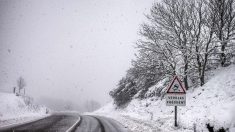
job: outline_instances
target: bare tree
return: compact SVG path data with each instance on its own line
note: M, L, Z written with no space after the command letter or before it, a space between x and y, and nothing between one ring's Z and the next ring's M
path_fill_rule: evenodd
M206 70L209 57L211 57L212 53L212 51L214 51L216 47L216 45L213 45L212 42L214 38L215 32L215 26L216 22L215 11L209 8L208 10L208 8L209 4L202 0L195 2L194 5L194 11L192 17L192 23L194 23L192 29L192 38L196 38L192 41L194 46L194 50L193 54L195 54L195 58L194 58L196 61L195 67L197 70L198 75L199 77L201 87L205 82L205 72Z
M210 0L210 9L213 10L214 10L214 14L216 18L215 32L219 40L220 44L220 56L221 66L225 66L226 64L227 58L228 53L226 53L226 49L231 39L234 39L235 31L235 8L234 10L235 5L233 4L235 4L234 0Z
M19 90L19 94L21 90L24 89L24 95L25 93L25 89L26 83L23 77L19 77L18 81L17 79L17 83Z
M205 83L205 73L207 66L208 60L214 50L217 46L212 44L215 34L216 14L214 9L208 8L211 5L202 0L190 0L186 1L182 0L163 0L163 2L154 4L151 10L151 14L147 16L151 22L150 24L143 25L144 32L141 35L146 37L147 40L152 40L152 42L142 43L141 47L147 49L150 51L155 51L158 55L162 54L160 58L164 63L168 63L171 68L171 72L175 73L177 69L181 69L180 74L182 74L184 82L186 89L189 87L188 82L188 76L192 80L196 80L199 78L201 86ZM198 73L198 76L195 76L195 73ZM146 44L148 47L146 48ZM197 69L197 71L194 70Z
M154 26L147 24L143 24L139 34L145 38L143 41L143 39L138 40L137 45L138 50L139 48L139 56L137 56L137 61L135 61L135 64L141 63L138 65L141 65L145 67L151 67L147 69L153 68L157 71L155 73L159 76L163 71L165 76L171 76L176 74L176 61L177 63L176 57L178 55L174 52L174 48L170 45L168 41L164 41L160 40L161 36L160 37L157 30ZM157 72L158 70L158 74Z
M72 110L73 108L73 104L71 102L67 101L64 107L65 110Z
M13 87L13 92L15 95L16 91L16 87Z
M119 83L116 89L109 93L119 107L130 100L138 93L138 98L142 98L151 86L155 84L162 79L167 78L167 80L176 74L182 76L186 90L191 86L205 85L206 72L211 69L216 68L220 63L223 67L231 63L235 55L233 49L228 47L232 45L235 33L235 0L163 0L160 2L154 3L150 11L150 13L147 17L149 21L141 25L140 35L141 37L137 42L137 48L139 52L136 56L136 60L132 61L132 67L127 71L126 75Z
M193 53L193 44L194 38L192 38L192 28L194 25L194 23L192 23L192 16L194 15L195 1L193 0L183 1L185 0L163 0L162 3L155 3L151 9L151 13L148 17L155 30L154 35L157 39L159 41L164 44L166 49L173 48L174 48L173 52L170 53L176 53L173 56L177 62L177 59L183 61L178 61L178 68L173 68L176 69L181 69L180 73L181 73L183 78L186 89L188 89L189 85L188 84L188 76L190 73L190 66L193 56L192 51Z
M87 100L85 103L85 107L89 113L90 112L93 111L99 108L100 108L101 105L99 105L101 104L96 101L92 100Z

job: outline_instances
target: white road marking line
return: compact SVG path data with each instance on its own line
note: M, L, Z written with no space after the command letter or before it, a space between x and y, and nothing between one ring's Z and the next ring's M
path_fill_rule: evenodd
M65 131L67 132L71 132L74 128L80 121L80 115L78 119L68 130Z

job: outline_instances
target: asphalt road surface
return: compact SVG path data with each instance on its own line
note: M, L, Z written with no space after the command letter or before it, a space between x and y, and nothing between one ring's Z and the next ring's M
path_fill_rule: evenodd
M31 132L31 131L36 132L63 132L67 131L70 127L74 125L78 119L78 115L72 114L54 114L46 118L36 121L11 128L9 128L5 130L1 130L1 131L6 132L15 132L20 131L20 132L24 131Z
M81 121L79 125L78 125L76 130L74 131L77 132L130 132L130 131L118 122L112 119L104 117L98 116L88 116L84 115L86 116L81 116Z
M118 122L112 119L104 117L98 116L92 116L84 115L79 117L78 114L55 114L43 119L29 123L14 127L5 129L0 131L7 132L18 132L16 131L23 132L50 132L99 132L129 132L128 129L123 126ZM80 118L80 122L77 122L79 118Z

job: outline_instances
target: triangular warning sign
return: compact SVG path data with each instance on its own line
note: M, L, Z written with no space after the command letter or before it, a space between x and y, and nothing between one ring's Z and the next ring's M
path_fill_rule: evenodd
M167 93L172 93L185 94L186 93L184 88L181 82L177 76L175 76L173 80L169 86L167 90Z

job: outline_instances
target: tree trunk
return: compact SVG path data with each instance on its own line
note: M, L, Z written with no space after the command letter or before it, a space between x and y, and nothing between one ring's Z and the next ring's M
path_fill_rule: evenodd
M13 92L15 95L16 91L16 87L13 87Z
M188 90L188 85L187 74L184 78L185 89Z
M222 51L221 56L221 66L224 67L225 65L226 60L226 56L224 52L225 52L225 44L223 43L221 47L221 53Z
M188 76L187 75L188 65L187 61L185 61L184 74L184 82L186 90L188 90L188 78L187 80ZM184 59L187 60L187 57Z
M204 80L205 76L204 71L200 78L200 86L203 86L205 83L205 78Z
M196 56L197 60L198 68L198 73L200 81L200 85L201 87L204 83L204 78L202 74L202 69L203 71L202 66L202 64L200 60L199 49L198 45L197 47L196 45L196 50L197 56L196 54L197 58Z

